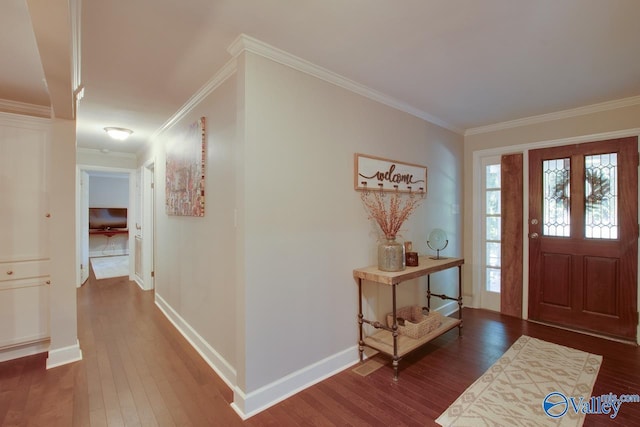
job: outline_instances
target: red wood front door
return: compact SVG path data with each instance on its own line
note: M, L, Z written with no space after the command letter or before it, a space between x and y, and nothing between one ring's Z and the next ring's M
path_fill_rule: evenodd
M529 315L531 319L623 338L635 341L637 322L638 180L638 139L634 137L529 151Z

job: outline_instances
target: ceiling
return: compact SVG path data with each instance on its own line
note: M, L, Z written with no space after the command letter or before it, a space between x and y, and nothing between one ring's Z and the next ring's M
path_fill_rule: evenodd
M636 0L455 0L405 0L393 3L387 0L334 0L312 1L288 0L108 0L71 0L81 8L80 79L85 91L77 112L78 146L134 153L231 58L226 48L242 33L308 61L380 93L424 117L457 132L511 120L560 111L640 95L640 2ZM49 65L40 63L48 48L45 37L35 39L28 7L47 5L46 0L3 0L0 6L0 55L3 65L0 75L0 99L49 107L50 91L44 83ZM126 143L111 142L102 130L106 126L127 127L135 132Z

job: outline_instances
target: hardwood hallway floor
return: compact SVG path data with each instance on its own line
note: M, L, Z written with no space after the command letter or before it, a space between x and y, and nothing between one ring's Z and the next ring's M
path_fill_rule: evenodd
M388 364L364 378L348 369L276 405L243 423L231 408L232 392L217 376L166 319L153 303L153 292L143 292L133 283L123 278L98 280L92 275L88 283L78 290L78 313L79 337L84 359L79 362L45 371L46 354L0 363L0 425L5 426L225 426L246 425L298 426L434 425L434 419L493 363L523 334L603 355L604 359L593 394L640 394L640 351L637 347L543 326L485 311L465 309L464 337L460 340L453 330L402 360L400 367L400 381L392 382L392 369ZM587 415L585 426L640 425L640 403L625 403L614 421L603 415Z

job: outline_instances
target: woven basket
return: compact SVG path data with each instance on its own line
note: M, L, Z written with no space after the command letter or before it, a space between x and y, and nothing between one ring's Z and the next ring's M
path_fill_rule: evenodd
M437 328L442 324L442 315L438 312L431 312L427 315L423 314L423 309L418 306L408 306L396 310L396 317L404 319L404 326L398 325L398 333L412 338L417 339L427 334ZM389 313L387 316L387 323L388 327L393 327L393 313Z

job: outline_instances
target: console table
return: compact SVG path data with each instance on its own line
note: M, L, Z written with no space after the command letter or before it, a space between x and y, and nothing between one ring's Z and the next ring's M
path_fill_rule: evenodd
M404 271L394 272L387 272L379 270L376 265L353 270L353 275L358 284L359 302L358 322L359 326L359 356L362 363L364 347L369 347L391 356L393 360L394 380L398 380L398 366L400 358L457 326L460 336L462 332L462 266L465 260L461 258L447 258L433 259L428 256L420 256L418 267L407 267ZM398 329L396 311L396 287L402 282L427 275L427 308L430 309L430 301L432 296L447 300L457 301L458 307L458 318L444 317L441 326L422 337L415 339L399 334ZM391 290L393 321L392 328L381 322L364 319L362 308L362 286L364 280L390 286ZM456 267L458 268L458 296L452 296L444 294L432 294L430 286L430 274ZM379 330L372 335L363 337L363 323L369 324Z

